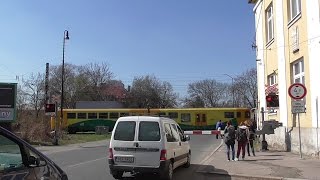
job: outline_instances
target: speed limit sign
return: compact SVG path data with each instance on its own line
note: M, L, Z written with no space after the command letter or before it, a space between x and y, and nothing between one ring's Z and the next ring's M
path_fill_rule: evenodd
M295 83L293 84L289 87L288 92L291 98L296 99L300 99L304 98L307 92L307 90L305 86L303 84L299 83Z

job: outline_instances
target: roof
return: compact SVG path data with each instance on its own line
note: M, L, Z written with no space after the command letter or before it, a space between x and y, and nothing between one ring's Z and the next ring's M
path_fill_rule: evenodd
M115 108L122 108L124 107L122 103L115 101L80 101L76 102L76 108L79 109L98 109Z
M117 120L120 121L125 121L129 120L140 121L154 121L165 120L169 120L174 121L174 120L167 118L163 117L149 116L124 116L126 117L122 117Z

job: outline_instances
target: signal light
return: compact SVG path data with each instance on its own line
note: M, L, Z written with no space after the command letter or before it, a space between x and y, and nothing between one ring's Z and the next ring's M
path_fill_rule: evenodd
M55 104L46 104L45 107L45 112L48 113L52 113L56 112L56 109Z
M279 100L278 95L274 94L270 94L266 96L267 107L279 107Z

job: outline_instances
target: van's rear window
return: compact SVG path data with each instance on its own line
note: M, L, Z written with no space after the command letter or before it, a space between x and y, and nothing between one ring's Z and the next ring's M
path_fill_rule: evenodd
M136 122L130 121L122 121L121 123L120 121L116 127L114 137L115 140L126 141L133 141L134 139L135 134L135 130Z
M138 137L139 141L160 141L160 132L159 123L157 122L140 122L139 127L139 135Z

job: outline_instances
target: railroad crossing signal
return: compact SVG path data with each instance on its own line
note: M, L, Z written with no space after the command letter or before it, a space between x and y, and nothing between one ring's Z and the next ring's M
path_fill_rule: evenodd
M46 104L45 107L45 113L51 115L51 114L56 112L56 109L55 104Z

